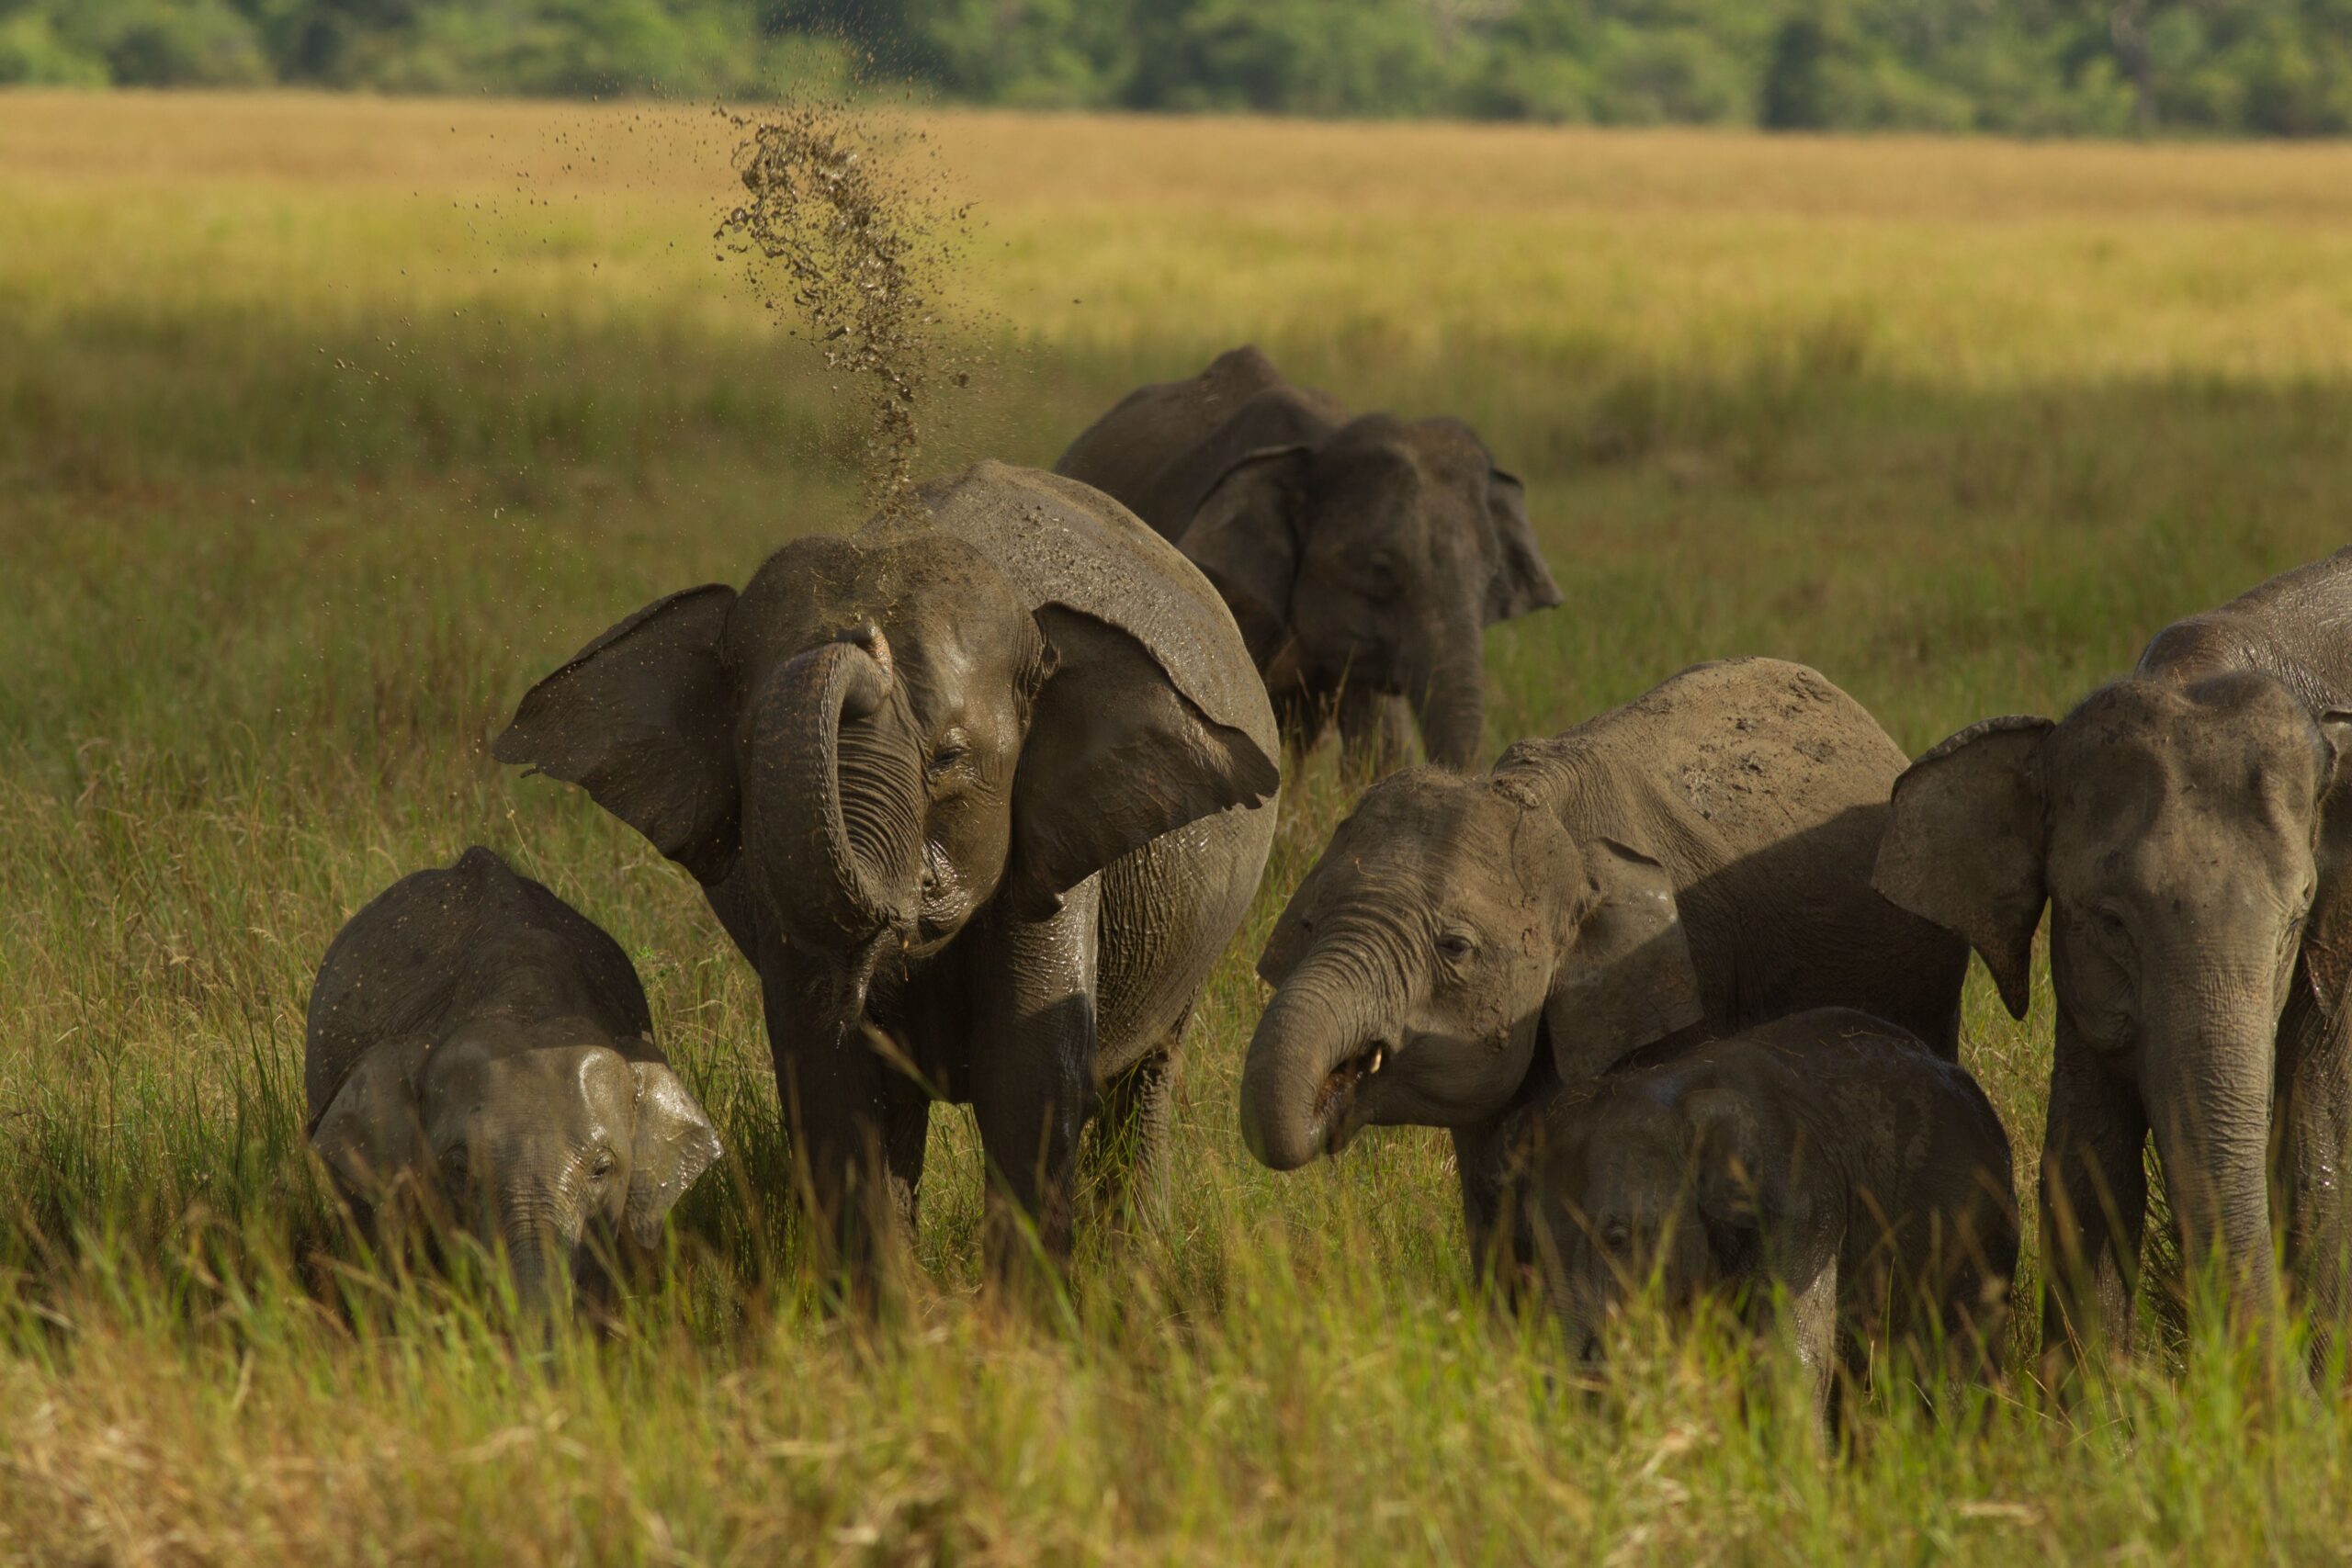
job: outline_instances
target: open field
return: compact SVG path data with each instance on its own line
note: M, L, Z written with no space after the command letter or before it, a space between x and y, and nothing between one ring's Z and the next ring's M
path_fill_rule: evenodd
M757 990L686 877L577 793L496 769L483 747L530 680L653 594L750 570L784 536L856 521L856 414L710 243L729 197L729 130L707 111L361 100L0 95L0 1559L160 1562L1574 1559L2342 1558L2352 1496L2352 1406L2272 1392L2261 1369L2169 1344L2064 1417L2020 1384L1967 1430L1938 1430L1899 1403L1861 1423L1852 1455L1824 1462L1767 1377L1747 1401L1724 1345L1645 1338L1606 1394L1557 1387L1540 1325L1501 1323L1470 1289L1442 1140L1410 1129L1369 1135L1336 1167L1276 1178L1243 1153L1232 1112L1263 931L1346 806L1326 760L1292 784L1270 877L1192 1037L1170 1235L1083 1254L1064 1315L1036 1323L978 1300L978 1144L963 1111L937 1113L922 1250L934 1283L904 1329L871 1341L809 1311L759 1186L778 1162ZM978 203L959 279L993 366L943 412L931 469L984 453L1042 463L1111 397L1247 339L1360 405L1462 414L1525 479L1566 605L1491 634L1488 749L1581 718L1702 658L1765 651L1818 665L1915 750L1986 713L2061 710L2168 620L2346 542L2352 423L2352 148L2129 148L969 116L918 121L945 198ZM383 883L481 840L607 925L639 962L664 1039L738 1155L680 1210L677 1267L620 1339L517 1359L465 1294L390 1292L355 1260L300 1145L302 1008L331 933ZM2045 973L2031 1023L2013 1025L1975 973L1963 1045L2033 1173L2052 1025Z

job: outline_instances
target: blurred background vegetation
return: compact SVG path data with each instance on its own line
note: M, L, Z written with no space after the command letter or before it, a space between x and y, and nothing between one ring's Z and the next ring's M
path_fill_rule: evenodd
M170 86L288 85L403 93L759 97L810 85L906 87L955 101L1022 107L1251 111L1343 117L1445 117L1609 124L1692 124L2011 134L2336 135L2352 130L2352 0L0 0L0 84Z

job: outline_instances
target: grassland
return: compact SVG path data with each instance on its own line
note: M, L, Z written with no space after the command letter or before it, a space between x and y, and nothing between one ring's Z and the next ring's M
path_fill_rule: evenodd
M2167 1346L2062 1416L2023 1383L1961 1430L1893 1404L1824 1461L1773 1378L1717 1339L1640 1335L1605 1393L1559 1385L1539 1326L1498 1320L1467 1281L1441 1141L1412 1130L1370 1136L1339 1166L1277 1179L1248 1162L1231 1123L1263 929L1346 805L1326 763L1294 783L1272 871L1194 1033L1169 1234L1081 1258L1064 1314L1033 1321L977 1295L978 1157L967 1117L938 1114L922 1249L933 1281L904 1329L872 1337L808 1310L763 1185L776 1158L756 991L685 878L575 794L495 770L482 745L528 681L628 608L676 585L744 575L782 537L856 520L856 412L710 243L729 197L728 129L705 112L313 99L0 96L0 1559L144 1562L1724 1560L2343 1557L2352 1422L2341 1395L2283 1395L2245 1358ZM956 115L911 123L904 147L977 221L956 278L993 367L943 412L931 468L985 453L1040 462L1109 398L1249 338L1360 405L1461 413L1521 473L1567 604L1491 637L1489 745L1570 723L1702 657L1769 651L1818 665L1915 750L1984 713L2060 709L2168 619L2343 543L2352 425L2352 149L2052 147ZM333 931L384 882L486 840L611 927L639 963L661 1029L739 1156L681 1210L676 1267L617 1339L516 1356L477 1296L364 1267L300 1149L297 1072L309 976ZM1974 977L1964 1048L2034 1169L2050 1010L2014 1026Z

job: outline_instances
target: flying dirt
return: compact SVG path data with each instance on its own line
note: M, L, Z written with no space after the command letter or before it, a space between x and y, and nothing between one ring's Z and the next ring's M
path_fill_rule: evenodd
M872 420L860 443L868 502L893 511L911 497L914 468L941 388L967 386L973 369L958 314L947 304L944 282L968 232L969 207L945 203L909 159L896 155L871 122L833 105L790 103L759 116L727 117L742 136L733 157L748 198L729 211L715 237L742 256L764 303L823 352L827 366L863 388Z

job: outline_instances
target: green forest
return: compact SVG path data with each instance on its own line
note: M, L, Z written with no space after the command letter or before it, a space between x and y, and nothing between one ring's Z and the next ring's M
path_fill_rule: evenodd
M1621 125L1684 124L2060 135L2338 135L2352 130L2352 0L0 0L0 84L161 86L283 85L400 93L755 98L799 89L911 90L945 100L1032 107L1270 112L1331 117L1442 117Z

